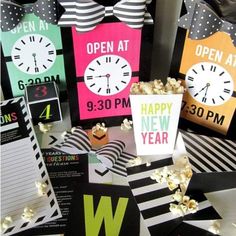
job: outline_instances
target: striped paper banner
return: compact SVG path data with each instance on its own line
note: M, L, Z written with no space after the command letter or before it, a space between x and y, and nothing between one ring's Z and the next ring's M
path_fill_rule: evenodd
M222 139L214 137L210 137L203 135L201 135L184 131L181 131L184 142L189 159L192 166L193 171L197 173L208 172L222 172L227 171L227 172L236 170L236 142L231 140Z

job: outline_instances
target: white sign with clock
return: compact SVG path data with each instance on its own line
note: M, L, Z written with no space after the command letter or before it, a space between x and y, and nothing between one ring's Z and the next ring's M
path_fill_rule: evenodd
M46 36L38 34L28 34L18 39L13 46L11 54L12 60L15 66L20 70L25 73L30 74L40 74L46 71L51 68L54 63L56 59L56 50L54 45L51 40L49 40Z
M89 63L85 71L84 77L85 83L88 89L94 93L100 95L104 96L108 96L116 94L120 92L127 87L131 79L132 73L131 67L127 60L120 56L116 55L104 55L94 59L94 60Z
M219 65L214 63L208 62L202 62L192 66L186 73L186 86L191 97L200 103L211 106L217 106L223 104L230 99L234 89L234 85L233 80L231 76L226 69Z

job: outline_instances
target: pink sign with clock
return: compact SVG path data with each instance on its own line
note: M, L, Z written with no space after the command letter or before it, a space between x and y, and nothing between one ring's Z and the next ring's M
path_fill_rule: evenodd
M107 117L122 116L131 114L129 96L129 92L131 84L139 80L139 66L140 56L141 34L141 29L133 29L121 22L116 22L112 23L104 23L100 24L92 31L85 33L78 33L73 27L72 31L74 47L75 63L77 82L77 94L79 114L78 120L86 120Z

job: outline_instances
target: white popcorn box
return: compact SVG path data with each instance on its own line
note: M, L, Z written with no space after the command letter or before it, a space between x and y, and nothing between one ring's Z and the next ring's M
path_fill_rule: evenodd
M172 94L170 95L130 95L131 108L132 114L134 134L136 146L137 155L151 155L168 154L172 154L174 150L179 119L183 94Z

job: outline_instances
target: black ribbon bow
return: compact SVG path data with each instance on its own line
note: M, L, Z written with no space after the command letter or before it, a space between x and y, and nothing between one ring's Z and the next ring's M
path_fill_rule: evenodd
M64 138L64 142L61 143L54 146L55 150L67 153L73 154L77 153L79 154L88 153L92 153L96 154L96 156L105 167L114 173L122 176L126 176L126 165L129 161L134 159L135 157L134 155L124 152L125 143L119 140L114 140L103 146L97 150L92 149L91 143L89 138L86 132L80 127L74 127L72 132L66 132Z
M210 5L203 1L195 0L196 1L192 1L188 0L190 1L185 1L185 4L188 11L188 13L180 18L179 21L179 26L184 28L189 29L189 33L188 37L195 40L202 39L209 37L215 33L218 32L224 32L229 34L234 45L236 48L236 25L226 21L218 16L216 12L212 9Z
M56 0L39 0L36 2L32 4L21 5L13 1L9 1L1 0L1 30L4 32L9 31L16 27L20 21L21 21L25 14L29 13L33 13L41 19L49 23L53 24L57 24L58 18L57 9L57 5Z

